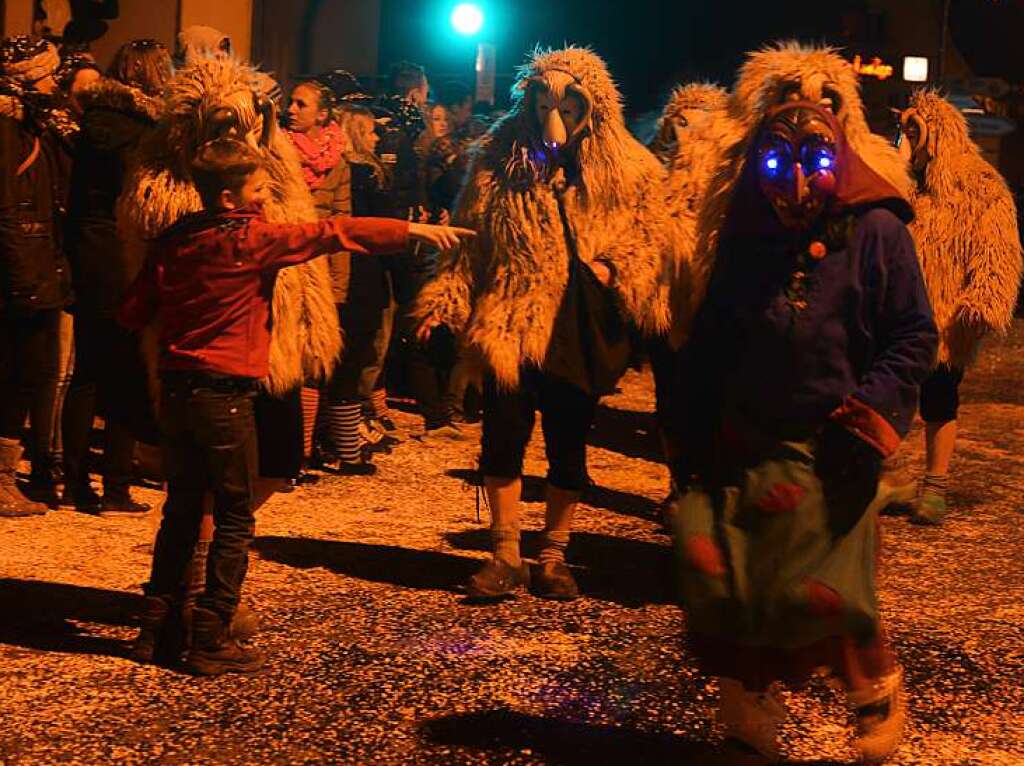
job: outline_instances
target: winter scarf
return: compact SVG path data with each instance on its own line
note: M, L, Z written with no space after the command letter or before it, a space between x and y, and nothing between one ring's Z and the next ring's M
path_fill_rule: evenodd
M316 139L310 137L309 133L286 131L298 153L304 179L309 187L313 188L333 170L341 159L347 145L347 140L340 126L334 121L323 127Z

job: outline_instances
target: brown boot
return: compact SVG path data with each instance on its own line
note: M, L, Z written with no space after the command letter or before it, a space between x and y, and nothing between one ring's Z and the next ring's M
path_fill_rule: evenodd
M144 599L143 609L140 618L140 630L132 646L129 657L138 662L148 664L156 661L162 656L167 654L164 648L166 644L165 638L168 626L172 618L173 602L171 596L149 596Z
M220 615L208 609L197 606L192 611L192 645L186 660L187 667L195 673L201 675L218 675L229 672L251 673L259 670L266 660L262 652L242 645L231 633L228 626Z
M0 438L0 517L20 517L45 514L48 509L45 504L33 502L24 496L18 487L16 481L16 470L22 454L22 447L17 440L6 438Z

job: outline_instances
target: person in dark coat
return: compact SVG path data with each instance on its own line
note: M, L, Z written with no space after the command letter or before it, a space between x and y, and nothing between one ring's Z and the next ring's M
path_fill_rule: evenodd
M33 479L52 488L53 476L49 465L50 425L56 393L59 362L59 332L61 312L71 299L69 269L62 248L61 226L64 212L69 160L66 143L74 133L76 123L53 96L57 85L53 76L60 60L53 45L41 39L22 36L5 39L0 47L0 211L0 516L20 516L45 513L46 505L29 501L15 484L15 473L22 450L20 440L26 416L32 412L31 446Z
M702 670L720 678L719 720L727 732L771 758L779 757L778 729L787 712L773 691L777 682L800 684L822 667L844 686L858 724L855 744L865 762L879 762L896 749L905 720L901 672L882 629L875 586L878 543L876 490L883 458L892 454L908 431L917 405L918 389L936 354L938 335L907 223L914 219L909 203L853 151L836 119L823 106L800 101L773 108L756 131L722 228L709 287L678 364L680 457L673 474L682 494L672 515L689 643Z
M155 127L160 108L159 95L172 73L168 49L152 40L139 40L124 44L115 57L108 77L76 98L82 106L82 127L71 177L67 231L68 251L76 299L74 304L76 363L62 418L65 471L63 503L82 511L109 514L137 514L146 512L149 506L131 499L132 457L137 436L149 443L156 443L156 428L137 334L120 326L113 318L141 264L132 263L118 234L114 211L121 189L128 155L145 135ZM93 421L97 411L104 416L103 499L92 490L86 463Z

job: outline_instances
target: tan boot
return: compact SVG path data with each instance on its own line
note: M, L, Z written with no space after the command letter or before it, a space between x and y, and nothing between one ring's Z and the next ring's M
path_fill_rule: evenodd
M891 673L876 680L867 688L847 692L847 698L857 717L857 738L854 743L861 756L861 762L872 764L881 762L894 753L902 738L906 722L906 709L902 686L903 671L898 666Z
M20 517L45 514L48 509L45 504L33 502L24 496L18 487L16 481L16 472L22 453L22 447L17 440L6 438L0 438L0 517Z
M876 500L881 502L880 508L891 513L897 513L906 512L914 502L917 496L918 485L910 471L905 467L900 467L890 459L884 462L881 476L879 481Z

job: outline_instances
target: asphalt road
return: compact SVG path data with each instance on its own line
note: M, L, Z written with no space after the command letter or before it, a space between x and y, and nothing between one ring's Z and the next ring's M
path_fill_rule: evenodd
M758 763L757 758L722 742L713 723L715 684L697 674L681 646L684 620L673 602L671 556L656 513L666 480L651 429L649 376L630 374L620 395L608 399L592 438L590 466L598 487L589 497L569 553L586 597L572 604L552 604L525 595L490 608L464 604L458 586L476 567L487 545L486 529L476 521L476 493L467 482L478 454L475 442L429 446L411 440L380 459L377 478L331 478L274 499L260 513L246 596L263 618L258 643L271 657L259 676L200 679L126 660L156 519L104 519L63 511L28 520L0 520L0 764L197 764L430 763L685 764ZM954 466L954 512L943 529L918 529L899 517L885 518L881 594L887 627L907 672L912 724L893 764L1024 764L1024 502L1024 322L1018 322L1009 340L991 342L965 383L961 444ZM848 763L850 720L840 698L823 684L788 694L787 751L795 763ZM539 480L528 482L528 528L540 526ZM921 463L922 441L917 430L906 443L905 460ZM535 442L526 465L529 475L544 475L542 452ZM140 489L139 495L156 503L159 493Z

